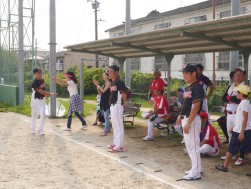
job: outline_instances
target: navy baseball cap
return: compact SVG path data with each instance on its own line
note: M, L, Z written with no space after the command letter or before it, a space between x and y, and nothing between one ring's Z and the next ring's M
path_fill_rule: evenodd
M194 72L197 72L196 66L192 64L185 64L182 70L180 71L183 72L192 72L190 73Z

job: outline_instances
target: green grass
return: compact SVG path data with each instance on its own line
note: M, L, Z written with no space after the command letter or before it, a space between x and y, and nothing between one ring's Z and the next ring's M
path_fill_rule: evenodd
M12 112L19 113L24 115L29 116L31 115L30 100L30 95L25 95L24 103L23 105L15 106L7 105L9 104L0 103L0 112ZM85 117L90 115L94 114L96 109L96 105L87 103L85 103L84 106L84 115ZM69 107L69 100L62 100L62 104L64 105L66 110L66 115L62 117L64 118L67 118L67 111ZM61 102L60 98L59 101L60 102Z

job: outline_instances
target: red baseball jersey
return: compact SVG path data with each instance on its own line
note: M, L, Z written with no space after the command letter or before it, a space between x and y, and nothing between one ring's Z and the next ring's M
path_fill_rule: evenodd
M164 92L164 87L167 86L167 82L162 79L163 78L157 78L159 79L155 79L151 82L150 87L151 93L154 98L154 91L153 93L154 89L155 88L159 88L163 90Z
M162 96L155 96L154 99L154 110L160 109L157 114L158 114L158 117L162 117L160 118L164 117L169 114L169 107L168 102L165 96L161 95Z

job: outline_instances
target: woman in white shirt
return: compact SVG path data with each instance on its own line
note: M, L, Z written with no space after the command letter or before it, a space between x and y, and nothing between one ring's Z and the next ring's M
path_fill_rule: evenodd
M81 129L83 129L87 127L86 121L83 118L79 113L80 112L83 110L83 106L81 102L80 96L78 93L77 85L77 81L76 77L73 72L69 71L66 71L68 72L64 74L66 77L66 79L59 79L53 78L54 81L59 85L63 87L67 87L68 92L69 90L70 98L70 103L68 111L68 116L67 127L62 130L67 131L71 131L72 115L73 112L80 121L81 121L82 125Z

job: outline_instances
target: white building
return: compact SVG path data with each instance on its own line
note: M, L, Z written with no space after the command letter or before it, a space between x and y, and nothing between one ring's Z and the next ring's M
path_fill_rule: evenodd
M131 21L131 34L141 33L148 32L164 28L169 28L176 27L184 25L213 20L212 0L208 0L200 3L188 6L157 14L150 15L142 18L136 19ZM191 63L196 64L200 64L204 65L204 74L210 78L212 78L213 70L213 53L199 53L201 54L196 54L176 55L172 61L171 68L171 78L182 78L182 73L178 71L181 70L184 64ZM156 56L157 57L137 58L132 59L131 70L138 70L142 72L148 72L152 73L156 69L166 70L166 65L164 57ZM221 52L215 53L216 64L216 80L228 80L229 76L229 72L230 52ZM231 0L216 0L216 12L215 19L219 19L231 16ZM122 24L107 30L109 33L110 38L124 36L125 26L126 25ZM240 14L251 14L251 0L241 0ZM239 60L239 66L243 66L243 58L240 53ZM109 63L115 63L118 61L112 58ZM249 65L251 61L251 58L249 58Z

